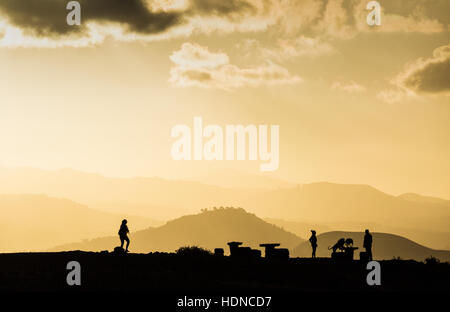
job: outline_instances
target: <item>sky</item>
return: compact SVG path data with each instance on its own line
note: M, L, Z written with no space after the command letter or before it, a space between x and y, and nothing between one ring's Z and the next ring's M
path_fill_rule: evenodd
M207 174L216 170L238 170L259 174L260 161L174 161L171 156L171 128L180 124L192 126L194 117L201 116L205 125L280 125L280 161L278 170L263 174L298 183L323 181L368 184L390 193L414 192L450 199L450 2L446 0L399 0L381 1L381 26L367 26L367 0L159 0L155 1L81 0L81 26L67 26L66 0L0 0L0 167L70 168L112 176L157 176L178 179Z

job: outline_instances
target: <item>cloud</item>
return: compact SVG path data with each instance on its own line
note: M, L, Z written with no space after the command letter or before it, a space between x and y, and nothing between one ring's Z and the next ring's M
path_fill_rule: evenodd
M398 102L404 99L408 94L406 93L400 89L390 89L381 91L377 94L377 98L384 102L385 102L390 104Z
M352 37L355 33L355 29L353 23L351 19L352 10L348 8L344 7L344 0L336 0L334 1L329 1L324 8L324 12L321 20L317 24L313 26L318 32L322 32L331 37L344 38L344 39Z
M186 17L197 15L211 16L218 15L227 17L241 15L245 13L256 13L256 8L245 0L192 0L176 7L173 1L166 2L151 2L144 0L78 0L82 9L82 18L85 24L93 21L101 23L106 22L118 23L131 32L151 34L163 32L174 26L188 22ZM72 32L83 32L85 27L70 27L66 22L67 11L64 2L57 0L1 0L0 5L0 11L7 16L7 20L13 25L28 30L39 36L46 36L66 34Z
M367 89L363 86L353 81L344 82L342 81L336 81L331 85L331 89L334 90L339 90L349 92L362 92L366 90Z
M380 100L389 103L399 102L407 97L414 98L419 98L425 95L446 94L450 94L450 44L434 49L432 58L420 58L406 65L405 70L399 73L395 78L390 81L392 87L386 90L380 91L377 96Z
M413 92L426 93L433 93L450 92L450 44L448 45L442 46L434 50L432 57L427 59L421 58L406 66L406 69L395 78L393 82L396 85L402 88Z
M381 2L382 14L382 26L372 27L367 25L366 18L369 12L366 8L368 0L307 0L299 1L279 1L279 5L274 5L273 14L277 19L278 32L282 34L298 35L302 34L308 37L334 39L350 39L361 33L377 32L394 33L430 33L445 32L449 30L448 24L450 19L447 0L401 0Z
M144 0L78 0L82 9L83 26L91 21L102 22L113 22L121 24L128 30L132 32L143 33L160 33L182 22L182 13L177 11L169 12L163 11L155 12L151 11ZM67 34L73 32L81 32L86 29L83 27L74 27L67 25L66 20L67 11L64 2L57 0L2 0L0 3L0 9L6 16L8 21L13 25L26 30L37 36L50 36Z
M369 12L366 8L367 0L335 0L331 1L319 0L292 1L272 1L269 15L274 22L268 24L268 34L273 40L263 42L252 39L240 44L244 49L246 55L251 56L255 55L280 61L301 56L314 56L328 54L335 52L334 46L337 40L346 40L351 39L362 33L380 32L387 33L421 33L428 34L449 31L448 23L450 16L445 11L449 4L439 0L434 2L429 0L395 0L400 5L394 5L390 2L382 2L382 25L375 27L367 26L366 17Z
M177 37L188 36L195 32L209 33L216 30L228 32L238 31L259 30L267 28L266 19L258 17L257 8L250 3L258 0L232 0L228 1L208 0L78 0L81 6L82 26L69 26L66 22L67 11L65 6L66 2L58 0L0 0L0 33L7 37L8 41L0 39L0 46L16 47L21 46L57 47L62 46L79 46L99 43L104 41L107 35L122 41L144 41L161 40Z
M180 67L195 69L202 69L204 68L209 69L216 68L220 66L225 65L229 63L229 59L227 54L223 53L212 53L206 48L196 44L186 43L182 45L180 50L173 52L170 58L174 63Z
M449 30L448 0L406 0L386 1L382 3L383 13L381 26L369 27L366 23L366 0L207 0L79 0L82 8L82 25L77 27L66 25L66 14L65 1L57 0L0 0L0 21L3 25L0 33L9 40L0 39L0 46L14 47L21 46L57 47L62 46L80 46L102 43L108 36L121 41L144 41L163 40L190 36L194 34L202 34L246 32L263 32L275 42L275 46L269 46L265 52L281 58L308 55L316 55L329 50L334 39L350 39L361 33L374 32L412 32L429 33L444 32Z
M251 13L253 14L257 12L256 6L245 0L192 0L192 8L194 11L208 15L214 14L215 15L231 15L236 14L241 15L244 13Z
M274 59L278 61L285 61L285 60L302 56L316 56L330 54L335 52L334 46L317 38L311 38L302 35L296 38L281 38L270 44L265 46L259 41L255 39L246 39L235 45L239 49L240 53L248 57L253 57L255 56L266 59Z
M215 88L229 90L246 86L250 86L255 87L265 85L296 84L302 81L300 77L290 74L288 70L280 66L270 62L253 68L242 68L230 63L227 55L221 52L217 53L212 52L206 47L191 43L184 43L178 51L173 52L170 58L175 65L170 72L170 77L169 81L175 86L184 87L194 86L204 88Z
M444 32L449 30L448 25L449 17L442 16L441 10L448 10L448 3L446 4L440 0L433 1L429 0L399 0L380 3L382 12L381 19L381 25L376 27L369 26L366 22L366 17L369 11L366 9L367 1L360 1L354 8L354 16L355 26L357 33L364 32L402 33L417 33L430 34Z

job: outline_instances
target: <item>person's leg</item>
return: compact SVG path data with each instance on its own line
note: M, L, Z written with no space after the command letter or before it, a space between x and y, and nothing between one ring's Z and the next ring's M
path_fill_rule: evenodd
M128 237L125 237L126 243L127 243L126 246L126 251L128 251L128 246L129 248L130 241Z
M312 258L316 258L316 248L314 245L313 249Z
M124 238L122 237L120 237L121 244L120 247L123 248L124 242Z

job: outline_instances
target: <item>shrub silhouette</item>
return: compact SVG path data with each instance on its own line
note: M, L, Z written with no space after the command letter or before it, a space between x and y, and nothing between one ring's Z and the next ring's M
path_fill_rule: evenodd
M196 257L201 256L208 256L212 255L212 252L209 250L196 246L183 246L176 250L176 254L184 256Z
M440 263L440 260L438 258L431 256L425 259L425 264L430 265L436 265Z

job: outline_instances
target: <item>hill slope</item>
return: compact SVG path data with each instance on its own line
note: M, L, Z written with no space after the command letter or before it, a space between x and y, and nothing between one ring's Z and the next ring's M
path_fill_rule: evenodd
M52 198L42 195L0 195L0 252L7 252L41 250L49 248L53 246L82 238L104 235L116 230L120 225L121 220L125 217L129 218L135 229L144 229L155 222L146 218L123 215L118 215L97 211L69 200Z
M442 205L446 205L444 206L450 207L450 201L439 198L427 196L425 196L413 193L406 193L399 196L398 197L406 200L414 202L427 203L432 203Z
M199 214L184 216L169 222L161 227L134 232L130 236L131 242L130 251L146 253L152 251L173 251L182 246L195 245L208 249L223 248L228 252L227 242L234 241L242 241L247 246L256 247L262 243L278 242L288 249L296 246L303 240L291 233L285 231L278 227L264 221L242 209L227 208L203 212ZM111 250L118 245L118 236L111 236L78 243L68 244L56 247L51 251L78 250L88 250L92 251Z
M450 251L434 250L423 246L403 237L391 234L383 233L372 233L373 239L373 245L372 250L374 259L384 259L388 260L397 257L404 259L413 259L419 261L423 260L431 255L438 258L442 261L450 261ZM355 253L355 259L359 259L359 252L365 250L362 248L364 233L362 232L348 232L334 231L321 234L317 236L318 240L317 257L330 257L331 253L328 247L333 245L341 238L352 238L354 241L354 246L359 248ZM305 241L298 246L292 252L293 256L304 257L311 257L311 248L309 242Z

